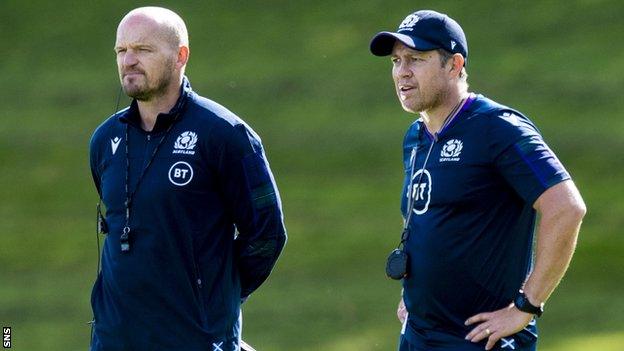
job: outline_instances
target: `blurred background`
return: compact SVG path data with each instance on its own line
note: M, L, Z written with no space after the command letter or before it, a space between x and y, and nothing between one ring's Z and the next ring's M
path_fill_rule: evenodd
M371 36L381 30L393 30L414 9L431 8L449 14L462 25L468 37L470 56L468 68L470 89L521 110L535 122L573 176L589 207L571 269L548 303L541 325L540 351L624 350L624 199L624 107L621 90L624 85L623 2L618 0L521 1L384 1L380 0L308 1L85 1L1 0L0 5L0 35L2 39L0 148L0 325L12 327L14 350L87 350L91 315L89 297L96 271L95 206L97 199L88 167L88 142L94 128L113 112L118 84L113 48L117 23L130 9L148 4L169 7L184 17L190 33L191 59L186 71L196 91L227 106L253 126L262 137L281 192L290 240L270 280L244 305L244 338L259 350L395 350L400 327L395 315L400 285L384 276L385 257L397 242L401 228L399 201L402 180L401 145L403 134L415 117L402 111L392 88L389 59L373 57L367 50Z

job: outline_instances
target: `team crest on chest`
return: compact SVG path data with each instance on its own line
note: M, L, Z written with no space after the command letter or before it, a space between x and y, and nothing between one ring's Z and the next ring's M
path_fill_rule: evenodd
M179 135L175 142L174 147L173 154L183 154L194 155L195 153L194 149L196 145L198 138L196 133L189 131L185 131Z
M460 161L460 157L459 157L461 153L463 148L463 142L457 139L452 139L447 141L443 147L441 152L439 162L455 161L454 162Z

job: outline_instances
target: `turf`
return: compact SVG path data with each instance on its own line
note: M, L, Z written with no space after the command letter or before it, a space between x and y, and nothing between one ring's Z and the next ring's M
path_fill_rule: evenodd
M401 111L391 85L389 61L368 54L368 40L378 30L394 28L415 6L448 12L462 24L469 38L469 81L472 89L519 109L531 117L572 174L589 207L571 270L547 305L547 311L541 321L541 351L624 350L624 249L623 226L624 110L620 91L624 81L621 15L624 3L616 0L529 1L525 2L483 0L476 2L420 1L327 1L301 2L272 0L268 1L159 1L185 17L191 38L191 59L187 72L196 91L224 104L244 118L262 137L281 192L290 238L285 252L268 283L245 304L244 338L259 350L394 350L400 326L394 314L400 287L384 277L384 259L400 235L399 194L402 178L400 149L403 133L414 117ZM91 132L113 109L118 85L112 49L117 22L129 9L148 3L143 1L0 1L0 31L4 48L0 68L2 115L0 122L0 324L13 327L14 350L84 350L88 344L90 312L89 295L96 268L94 221L96 197L88 171L87 146Z

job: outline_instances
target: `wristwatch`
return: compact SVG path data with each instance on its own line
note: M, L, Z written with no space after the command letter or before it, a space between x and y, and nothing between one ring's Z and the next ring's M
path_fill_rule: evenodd
M544 303L542 303L538 306L534 306L528 299L523 290L519 290L519 292L516 296L514 300L514 304L517 309L524 312L536 315L537 317L541 316L544 310Z

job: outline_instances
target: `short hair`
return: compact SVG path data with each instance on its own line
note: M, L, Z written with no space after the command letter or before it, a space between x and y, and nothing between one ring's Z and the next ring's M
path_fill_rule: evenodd
M134 9L124 16L122 22L127 18L137 15L141 15L150 18L159 24L163 29L164 39L168 41L173 47L185 46L189 46L188 32L185 24L182 18L176 13L171 10L162 7L148 6Z
M441 66L444 67L447 63L454 55L454 54L444 49L440 49L435 50L438 52L440 56ZM468 75L466 70L463 66L460 72L459 77L461 81L466 82L467 82Z

